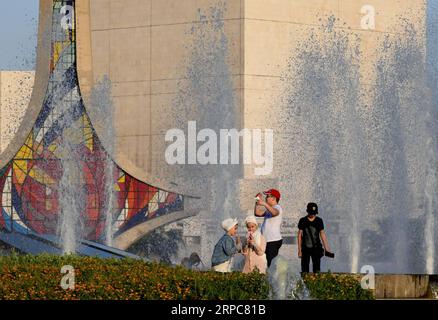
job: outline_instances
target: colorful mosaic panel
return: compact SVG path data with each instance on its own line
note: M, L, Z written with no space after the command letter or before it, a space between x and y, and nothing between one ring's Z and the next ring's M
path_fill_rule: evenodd
M60 198L62 178L66 167L71 164L80 170L80 182L71 186L84 194L81 219L84 223L84 237L90 240L103 240L108 204L111 200L107 187L110 182L115 199L111 212L115 236L145 221L171 212L183 210L183 196L157 188L135 179L113 163L112 177L108 178L108 162L110 158L98 138L85 109L80 93L76 68L75 23L74 14L68 21L69 7L74 8L75 2L55 0L53 8L52 31L51 72L46 95L42 108L32 129L22 147L8 164L0 170L0 200L1 206L0 229L11 231L30 232L41 234L57 234L61 203Z

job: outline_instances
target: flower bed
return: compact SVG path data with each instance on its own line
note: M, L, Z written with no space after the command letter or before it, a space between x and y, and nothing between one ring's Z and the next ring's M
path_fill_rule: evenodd
M206 272L192 271L182 267L173 267L161 264L128 259L103 259L87 257L69 256L64 257L47 255L32 256L28 255L22 256L13 255L0 257L0 299L115 299L119 300L158 299L188 299L192 300L205 299L267 299L269 295L269 285L265 276L256 273L248 274L236 273L224 274L210 271ZM75 276L75 286L73 290L61 288L61 280L66 274L61 274L61 267L69 264L74 268Z
M242 300L252 299L257 300L267 299L269 295L269 284L265 276L257 273L245 274L237 272L226 274L211 271L207 272L192 271L182 267L174 267L166 265L129 259L103 259L90 257L41 255L37 256L25 255L27 256L10 255L12 256L0 256L0 299L52 299L56 300L73 299L99 299L136 300L140 299L189 300L215 300L219 299ZM353 275L325 273L313 274L309 273L303 278L312 299L373 299L372 292L362 289L358 277ZM73 290L61 288L61 281L66 274L61 273L61 268L66 265L74 267L75 277L75 285Z
M374 299L372 291L363 289L360 284L360 280L357 275L345 274L319 273L316 274L310 273L304 275L303 278L305 284L310 293L311 297L315 299L326 300L370 300Z

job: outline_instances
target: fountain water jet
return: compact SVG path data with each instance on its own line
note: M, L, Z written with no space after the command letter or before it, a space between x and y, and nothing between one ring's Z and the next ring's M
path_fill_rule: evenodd
M236 94L234 89L232 75L228 61L230 52L230 44L224 28L224 22L223 17L226 10L226 2L220 0L216 6L210 8L207 14L199 10L199 21L194 23L189 33L192 40L186 49L189 53L185 79L179 83L179 91L174 103L175 118L179 127L184 130L187 126L187 121L192 120L196 121L197 128L202 129L207 128L219 133L221 129L240 129L236 109ZM211 253L215 243L223 233L220 224L223 219L240 214L236 210L239 206L238 196L239 180L241 173L241 165L210 165L194 165L184 166L179 177L187 181L193 180L192 184L201 186L206 199L212 199L206 203L205 209L200 215L203 219L208 237L203 237L201 260L208 265L211 258ZM184 114L182 118L177 115Z
M106 196L105 202L103 205L105 223L104 242L107 246L112 246L113 242L115 218L114 215L117 209L117 204L116 185L114 182L117 172L117 168L110 155L115 154L116 150L113 136L117 136L114 125L114 105L112 100L111 87L111 82L108 76L104 76L93 88L90 98L90 106L94 111L98 119L101 119L101 127L100 134L104 141L110 141L110 143L105 146L107 152L104 157L105 169L104 182L104 193Z
M426 270L428 274L434 274L435 256L435 242L434 235L435 225L434 206L436 205L434 200L436 192L438 188L436 174L436 161L433 161L435 157L433 152L432 141L430 138L427 144L430 148L428 151L428 157L430 160L430 166L427 170L425 189L426 205L426 225L425 229L426 249Z
M76 252L78 241L82 238L83 228L81 217L83 211L84 195L81 186L83 178L82 177L82 171L79 167L80 162L76 161L73 153L73 149L68 146L64 141L63 150L60 150L61 155L60 159L63 171L60 183L59 194L60 211L59 230L60 239L63 246L63 252L66 254L72 254Z
M310 299L310 294L299 272L293 271L288 261L282 256L280 255L273 259L271 265L267 271L268 279L271 289L270 295L272 299L281 300L306 300Z
M365 201L364 196L366 192L365 160L365 151L362 147L364 141L362 99L360 88L359 63L360 52L359 50L360 40L344 31L335 29L336 18L329 17L326 24L321 27L318 33L313 32L307 41L302 43L289 61L289 66L282 78L284 85L284 119L278 126L291 135L284 152L289 154L291 166L282 171L281 178L284 182L290 180L290 176L304 178L299 186L286 184L288 189L292 190L294 199L299 198L294 193L300 193L307 198L297 200L300 204L315 201L322 207L321 211L329 226L332 220L340 225L339 230L351 230L345 236L347 243L340 253L341 259L349 260L349 271L357 272L360 261L361 242L360 229L364 222L362 209ZM307 197L303 193L302 189L307 190ZM343 220L337 221L340 214Z
M373 87L363 83L363 74L358 67L361 60L360 40L354 33L335 27L337 19L329 17L326 24L303 41L290 60L288 69L283 76L285 91L283 98L284 112L279 127L290 135L282 151L290 158L281 174L281 180L299 179L300 185L284 183L291 192L294 201L305 204L310 199L320 204L321 214L327 223L329 236L338 254L334 265L337 271L357 272L362 264L372 264L378 272L405 273L421 273L434 271L436 267L432 257L436 245L434 219L436 213L434 195L436 183L433 177L436 171L436 143L429 145L426 141L436 141L436 104L430 97L431 85L427 83L424 47L421 34L407 19L400 19L400 25L404 33L388 36L381 42L376 62L372 65L374 80ZM337 225L335 234L331 229L333 225Z

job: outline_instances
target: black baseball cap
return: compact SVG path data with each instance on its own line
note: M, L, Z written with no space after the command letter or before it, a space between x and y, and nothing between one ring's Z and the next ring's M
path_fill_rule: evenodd
M308 214L313 215L317 215L318 213L318 207L316 203L311 202L307 204L307 210L306 210Z

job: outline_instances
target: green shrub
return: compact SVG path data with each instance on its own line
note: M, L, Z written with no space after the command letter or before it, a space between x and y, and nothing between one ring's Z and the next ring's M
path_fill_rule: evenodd
M173 267L166 265L130 259L102 259L89 257L41 255L37 256L26 255L22 256L13 255L0 257L0 299L111 299L123 300L152 299L188 299L192 300L205 299L268 299L269 285L265 276L257 273L245 274L235 272L224 274L211 271L205 272L194 271L181 267ZM75 273L75 290L65 290L61 288L61 280L63 276L60 268L65 265L70 265L74 267Z
M17 299L21 300L32 299L97 299L136 300L141 299L148 300L152 299L183 300L212 300L223 299L244 300L251 299L262 300L269 298L269 285L266 276L258 273L244 274L237 272L225 274L211 271L205 272L193 271L180 266L176 267L130 259L104 259L88 257L41 255L37 256L27 255L11 255L9 256L0 256L0 299ZM358 278L353 275L325 273L303 275L303 279L312 299L336 300L355 299L373 299L373 293L361 288ZM65 290L61 288L61 267L65 265L72 265L75 270L75 290Z
M319 273L309 273L303 275L303 279L309 292L311 297L315 299L326 300L370 300L374 299L373 294L371 291L363 289L357 277L353 275L345 274Z

